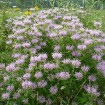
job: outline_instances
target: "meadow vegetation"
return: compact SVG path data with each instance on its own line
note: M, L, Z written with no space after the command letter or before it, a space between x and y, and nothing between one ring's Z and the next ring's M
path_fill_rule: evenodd
M60 2L48 0L49 7L45 8L43 3L40 0L35 3L38 5L34 5L34 0L33 0L32 7L27 6L23 8L16 6L11 7L6 4L0 6L1 10L0 11L0 105L105 105L105 43L105 19L104 6L102 6L103 1L100 1L100 5L96 9L98 1L92 0L93 4L89 5L85 0L81 3L83 7L79 6L79 4L69 2L69 0L65 2L58 0ZM25 3L25 1L22 2Z

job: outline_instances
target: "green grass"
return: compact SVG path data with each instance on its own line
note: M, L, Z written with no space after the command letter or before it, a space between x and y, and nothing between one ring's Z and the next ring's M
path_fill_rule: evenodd
M22 12L20 11L12 11L14 10L10 11L11 10L8 11L0 10L0 63L4 63L7 64L11 62L11 56L12 52L10 48L6 46L6 41L8 34L6 31L5 27L4 26L5 20L9 18L14 18L16 16L21 16L22 14Z
M12 18L16 16L22 16L20 15L25 14L20 11L8 10L6 10L5 13L7 16L7 18ZM0 23L2 22L3 14L4 10L0 10ZM2 24L0 24L0 25L1 25Z
M79 17L82 22L83 22L85 27L91 29L96 29L94 26L93 22L96 21L102 21L102 27L100 29L105 32L105 14L104 10L93 10L89 11L91 10L86 10L84 14L79 14Z

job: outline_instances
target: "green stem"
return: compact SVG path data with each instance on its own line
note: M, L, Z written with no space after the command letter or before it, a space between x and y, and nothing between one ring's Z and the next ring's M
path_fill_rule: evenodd
M77 93L74 98L74 102L77 97L79 93L82 89L87 80L85 80L80 86L80 90L79 88L73 93ZM77 90L78 90L78 91L77 92Z

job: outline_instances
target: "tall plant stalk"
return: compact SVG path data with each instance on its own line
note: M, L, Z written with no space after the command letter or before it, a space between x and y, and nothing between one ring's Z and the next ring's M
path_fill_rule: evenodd
M49 0L49 2L52 8L56 7L55 6L56 0Z

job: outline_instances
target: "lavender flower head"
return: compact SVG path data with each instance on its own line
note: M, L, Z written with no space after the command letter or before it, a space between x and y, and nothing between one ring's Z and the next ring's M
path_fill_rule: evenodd
M9 99L10 95L9 93L3 93L2 95L2 99L5 99L3 100L8 99Z
M13 85L9 85L7 88L8 91L13 91L14 87Z
M34 77L38 79L42 77L43 76L42 72L36 72L34 76Z
M75 59L71 61L72 65L76 68L78 68L81 64L81 62L77 59Z
M43 87L47 86L47 82L44 80L42 80L38 82L38 87L41 88L45 88Z
M49 91L50 91L51 94L56 94L58 91L58 87L56 86L52 86Z
M71 39L76 40L80 39L80 35L78 34L74 34L71 38Z
M99 69L103 74L105 78L105 61L101 61L103 62L99 62L96 67L98 71Z
M51 70L55 69L56 68L56 64L52 63L48 63L44 64L44 69Z
M82 65L81 70L86 73L87 72L89 71L89 67L87 66L83 66Z
M30 79L31 75L30 73L27 73L23 75L23 79L28 80L26 79Z
M52 56L54 59L61 59L62 58L62 54L60 53L53 53Z
M38 102L41 103L45 103L46 100L44 96L38 96L37 99Z
M70 76L69 72L59 72L61 73L57 73L56 76L58 79L66 80L70 78Z
M82 73L78 72L77 72L73 75L75 76L77 80L81 80L83 77Z
M84 87L85 89L88 93L93 95L94 96L100 96L100 94L97 90L97 86L90 86L88 85Z

